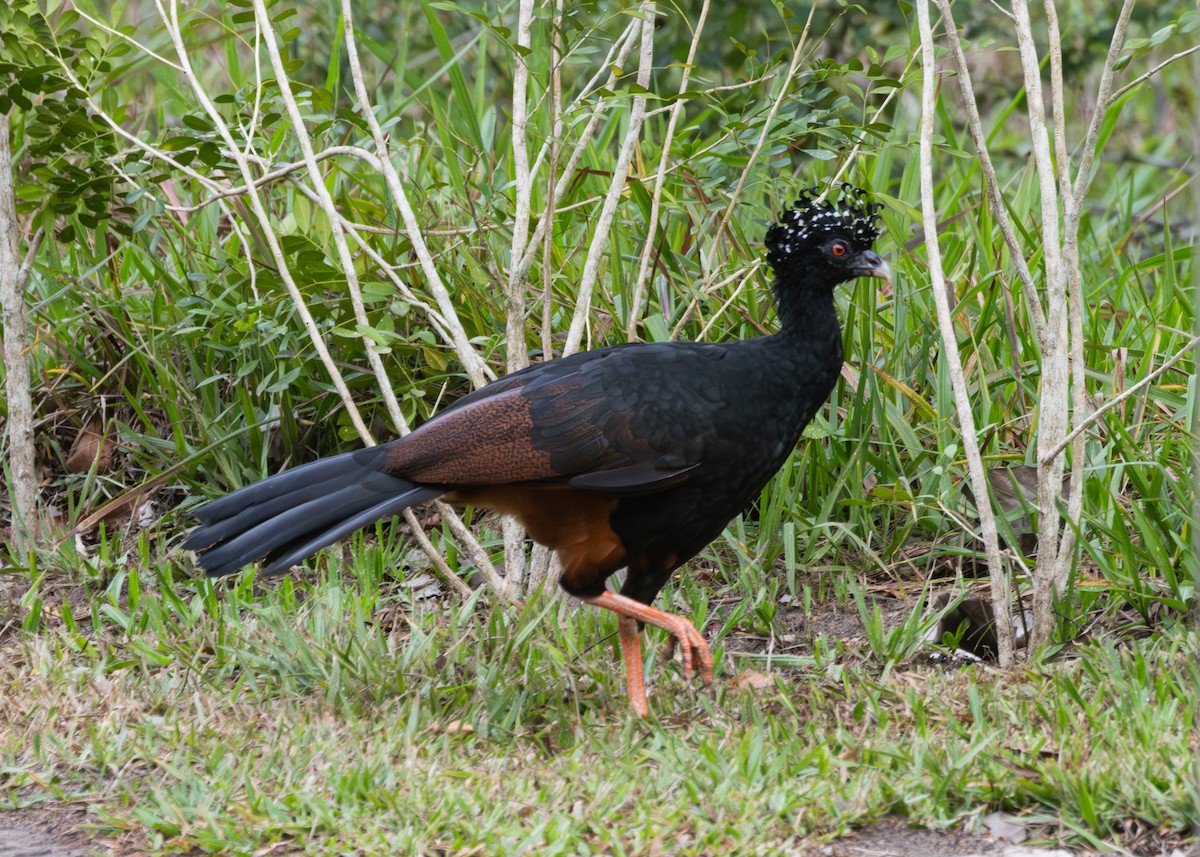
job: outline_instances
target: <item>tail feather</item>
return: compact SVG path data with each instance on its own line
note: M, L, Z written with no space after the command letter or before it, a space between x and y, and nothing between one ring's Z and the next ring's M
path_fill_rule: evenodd
M188 550L201 551L226 543L262 523L270 521L297 507L315 500L326 498L352 484L358 475L351 471L325 481L300 487L288 492L273 495L263 494L263 501L241 508L238 512L217 519L207 518L209 523L192 531L184 545ZM209 505L200 509L198 515L209 512ZM264 483L257 483L251 487L256 488ZM215 502L223 502L227 497Z
M333 542L374 521L394 515L409 507L435 498L446 492L444 487L415 484L381 471L387 450L375 447L307 464L268 478L206 505L195 513L202 525L191 532L182 547L198 552L198 562L211 577L229 574L256 560L267 559L266 574L279 574Z
M385 448L377 446L318 460L295 467L240 489L205 505L193 513L202 523L209 524L232 517L247 508L305 487L318 486L343 476L374 469L378 455Z
M378 520L396 515L411 506L434 499L444 493L443 487L415 486L405 494L371 507L298 544L284 546L274 554L267 557L268 564L263 573L268 575L282 573L318 550Z
M245 564L244 557L251 555L256 559L269 554L278 548L314 532L321 532L363 509L376 505L379 500L377 495L357 485L350 485L329 495L295 505L265 521L240 530L238 534L211 548L202 555L210 574L219 575L235 571Z

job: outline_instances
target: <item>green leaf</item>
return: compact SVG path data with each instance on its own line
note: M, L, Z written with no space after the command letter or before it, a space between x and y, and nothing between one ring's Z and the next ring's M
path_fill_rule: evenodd
M181 117L182 124L190 129L204 133L212 133L216 128L208 118L195 114L186 114Z

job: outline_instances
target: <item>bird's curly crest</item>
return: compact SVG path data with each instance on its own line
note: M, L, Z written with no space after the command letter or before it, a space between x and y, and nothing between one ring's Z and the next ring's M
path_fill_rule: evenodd
M844 182L828 199L819 200L820 190L816 185L802 190L793 207L781 213L777 222L768 231L765 238L768 264L775 268L820 243L833 233L844 236L864 249L870 246L879 233L879 212L883 207L874 201L868 192Z

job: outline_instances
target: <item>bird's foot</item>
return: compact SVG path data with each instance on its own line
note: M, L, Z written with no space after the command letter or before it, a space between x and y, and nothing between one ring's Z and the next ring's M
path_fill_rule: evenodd
M589 603L618 613L620 637L627 677L627 687L631 705L636 715L643 718L648 716L638 625L639 621L666 630L681 648L685 677L689 678L697 671L706 684L713 681L713 660L708 644L690 620L658 609L620 594L607 591L598 596L584 599Z
M672 635L664 648L664 658L668 660L673 659L676 647L681 650L685 677L690 679L693 672L697 672L704 683L711 683L713 679L713 659L707 642L691 621L681 616L672 616L674 621L662 626Z

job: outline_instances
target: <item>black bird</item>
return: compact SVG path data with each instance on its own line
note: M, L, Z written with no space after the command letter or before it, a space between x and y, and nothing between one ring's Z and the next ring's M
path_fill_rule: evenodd
M202 525L190 533L183 547L200 552L198 562L212 577L228 574L261 559L267 574L282 573L329 544L373 522L435 498L515 515L534 540L554 550L562 564L561 586L575 597L617 613L631 705L639 717L648 715L639 636L640 622L664 628L680 643L686 676L698 669L704 681L712 681L712 658L706 641L688 619L650 606L673 572L712 541L756 496L786 460L806 425L832 392L844 358L833 296L836 285L863 275L891 280L887 264L870 248L878 233L878 207L860 190L844 185L826 202L809 188L765 235L781 327L776 335L723 343L678 342L618 345L530 366L469 394L400 440L298 466L207 504L196 513ZM621 567L628 571L620 593L606 589L606 580Z

